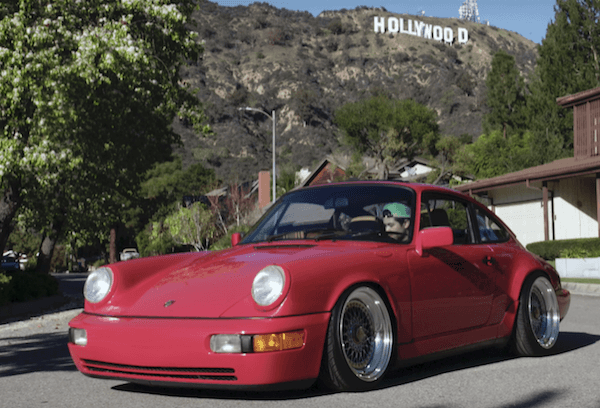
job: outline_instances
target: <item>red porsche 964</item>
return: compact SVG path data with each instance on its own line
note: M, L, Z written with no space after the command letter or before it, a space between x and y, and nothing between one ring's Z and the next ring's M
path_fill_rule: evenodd
M147 384L236 389L306 388L317 380L332 390L362 390L376 387L389 370L429 358L479 347L505 346L521 357L550 354L559 336L559 323L569 309L570 297L552 266L525 250L508 227L484 206L469 197L449 189L426 185L385 182L349 182L299 189L282 196L244 237L234 233L232 248L215 252L191 253L137 259L105 266L91 273L85 283L85 310L70 322L69 349L77 368L85 375Z

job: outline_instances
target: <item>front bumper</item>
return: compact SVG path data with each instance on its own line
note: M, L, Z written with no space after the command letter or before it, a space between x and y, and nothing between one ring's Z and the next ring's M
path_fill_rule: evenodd
M116 379L137 383L204 387L209 388L252 388L263 389L264 385L284 384L308 387L318 376L330 313L322 313L290 317L259 319L205 319L123 318L92 315L84 312L69 322L71 328L84 329L87 333L87 345L81 346L69 343L68 347L76 367L85 375L99 378ZM304 345L300 348L275 352L226 354L211 352L210 339L213 334L264 334L295 331L304 329Z

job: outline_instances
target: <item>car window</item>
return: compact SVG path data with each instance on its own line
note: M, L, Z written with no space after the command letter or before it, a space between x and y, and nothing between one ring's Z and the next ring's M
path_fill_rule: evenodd
M510 235L506 229L493 219L484 211L478 208L475 211L480 241L483 243L506 242L510 237Z
M412 237L412 228L415 209L415 195L413 190L405 187L362 184L347 184L349 185L325 186L295 190L281 197L271 209L249 232L241 243L295 239L346 239L388 241L396 243L409 243ZM386 227L391 221L387 218L386 207L401 212L403 222L399 232Z
M470 244L474 242L472 233L469 226L469 208L467 203L450 197L440 197L424 196L421 205L420 229L444 226L452 228L454 239L454 244Z

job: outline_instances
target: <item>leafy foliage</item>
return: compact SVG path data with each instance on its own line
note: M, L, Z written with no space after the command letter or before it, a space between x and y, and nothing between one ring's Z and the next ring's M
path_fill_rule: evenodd
M471 142L472 137L466 133L458 137L449 135L442 136L435 144L435 158L429 163L434 169L427 177L426 182L433 184L447 183L451 185L453 176L458 176L463 175L468 172L459 164L459 159L462 149Z
M435 144L439 138L439 130L435 112L412 100L393 100L384 95L378 95L358 102L345 104L335 112L335 121L343 133L344 137L344 142L360 152L365 153L375 158L379 171L379 179L385 179L390 168L398 158L411 157L422 152L430 152L435 148Z
M52 225L46 231L55 241L67 225L78 234L103 232L120 219L123 205L140 183L142 174L158 160L163 160L179 137L170 128L176 114L198 125L203 119L197 99L178 82L178 71L185 60L195 62L203 50L185 26L194 2L182 1L177 5L166 2L89 0L84 3L62 0L50 3L28 0L0 10L0 90L4 96L0 101L0 192L2 200L0 204L0 248L5 245L10 224L17 211L23 207L26 224L40 229Z
M59 293L58 281L52 276L45 274L41 274L29 271L15 271L6 273L0 272L0 306L13 302L21 302L54 295Z
M545 259L550 260L562 257L579 257L583 254L583 257L600 257L600 238L583 238L581 239L573 239L535 242L527 245L527 250Z
M488 133L493 130L500 128L505 136L523 128L525 121L524 109L526 104L525 93L525 85L524 80L516 66L514 57L501 50L496 53L492 60L491 69L487 76L486 80L487 90L487 104L492 111L484 116L484 130Z
M176 243L182 245L191 245L198 251L208 249L210 241L215 237L216 229L212 212L199 202L196 202L187 207L181 207L166 218L164 223Z
M532 144L532 135L530 131L523 134L514 134L505 138L501 129L490 132L490 134L484 134L479 137L476 142L467 145L456 155L457 167L464 173L473 175L477 178L488 178L493 177L507 173L520 170L530 165L530 147Z
M534 132L535 146L544 146L544 149L535 149L536 161L541 163L572 155L573 143L573 122L572 109L564 109L556 104L556 98L600 86L600 27L597 22L600 15L600 5L599 1L581 0L557 0L555 7L555 20L549 25L545 38L540 46L534 80L530 87L531 96L528 100L528 105L530 120L530 129Z

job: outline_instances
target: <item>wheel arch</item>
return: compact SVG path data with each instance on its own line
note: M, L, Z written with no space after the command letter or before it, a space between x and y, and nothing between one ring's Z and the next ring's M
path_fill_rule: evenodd
M517 314L520 303L520 295L528 279L532 279L534 276L541 275L549 279L552 284L554 283L548 272L541 267L532 266L528 268L519 268L512 276L508 284L508 288L509 290L507 294L510 300L510 302L503 321L503 329L500 330L499 337L513 336Z
M386 361L384 370L388 370L396 366L397 356L397 316L392 307L388 294L379 283L368 280L360 280L352 283L339 292L331 311L331 317L327 327L327 337L324 344L319 377L322 384L327 388L340 391L359 390L365 390L370 389L370 385L380 381L385 374L378 375L370 380L360 379L358 377L348 376L354 370L344 363L338 366L339 359L343 359L344 353L341 348L338 348L341 334L336 327L342 317L347 303L350 298L356 299L361 296L359 289L367 288L376 293L384 303L384 307L389 317L389 323L391 327L391 337L392 341L387 352L382 352L388 355L381 361ZM373 312L377 315L378 306L374 306ZM375 370L368 373L368 375L377 371ZM375 363L375 369L380 363ZM335 342L330 343L333 338Z
M385 290L384 286L381 281L379 281L372 279L358 279L345 282L337 287L335 291L332 291L332 295L328 301L327 307L329 312L332 312L337 303L342 299L349 295L354 290L359 287L364 286L372 288L381 296L385 303L391 318L394 336L394 340L398 338L398 331L401 324L400 314L396 303L392 301L393 297L389 291Z

